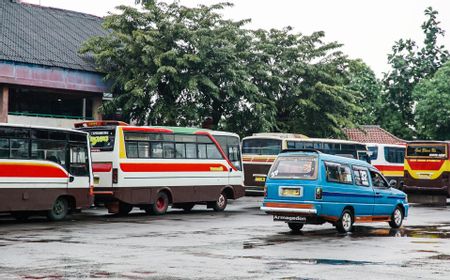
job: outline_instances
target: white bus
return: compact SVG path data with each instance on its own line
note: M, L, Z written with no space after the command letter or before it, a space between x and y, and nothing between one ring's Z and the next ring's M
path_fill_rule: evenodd
M366 145L357 142L344 140L316 138L309 138L300 134L278 133L258 133L251 136L243 138L243 145L242 149L245 179L244 180L245 191L248 193L263 194L266 176L273 162L279 153L283 150L290 149L294 150L305 149L313 149L325 153L363 160L368 161L368 153Z
M388 179L395 179L397 182L397 186L399 186L403 183L404 169L404 161L406 149L405 145L386 144L370 143L366 143L370 154L371 164L381 171L384 176Z
M23 220L32 215L46 215L51 220L63 220L69 212L89 207L92 202L93 177L90 162L90 156L88 134L84 132L66 129L0 124L0 213L11 213L15 218Z
M76 124L76 128L89 132L92 149L95 200L99 203L104 203L111 213L128 214L133 207L137 207L149 213L162 214L166 212L169 205L189 211L196 204L205 204L216 211L223 211L227 205L228 199L236 199L244 195L240 143L239 136L232 133L213 131L195 128L130 126L124 123L112 121L96 121Z

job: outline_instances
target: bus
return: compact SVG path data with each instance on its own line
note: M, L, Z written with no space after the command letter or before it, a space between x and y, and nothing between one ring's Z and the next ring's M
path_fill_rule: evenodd
M406 148L405 145L387 144L370 143L366 143L369 152L371 164L375 166L388 180L395 180L397 187L403 186L404 165L404 161Z
M404 179L403 190L408 193L426 194L450 197L450 165L449 152L450 142L446 141L413 141L406 144L406 154L404 164Z
M33 215L45 215L51 220L55 221L64 219L69 212L77 211L91 206L93 195L92 196L93 179L90 161L90 151L88 133L67 129L1 124L0 133L0 213L9 213L19 220L24 220Z
M214 131L196 128L176 127L132 126L125 123L110 121L90 121L75 124L76 128L89 133L91 142L94 178L94 193L96 203L103 203L111 213L127 214L135 207L150 213L160 215L165 213L169 206L189 211L197 204L204 204L216 211L223 211L226 207L229 199L237 199L244 195L240 142L239 136L233 133Z
M251 194L263 194L266 176L273 162L279 153L283 150L289 149L293 150L306 149L313 149L325 153L369 161L367 146L358 142L343 140L315 138L308 138L302 134L270 133L257 133L252 136L244 137L242 145L242 149L245 179L244 177L244 184L246 193Z

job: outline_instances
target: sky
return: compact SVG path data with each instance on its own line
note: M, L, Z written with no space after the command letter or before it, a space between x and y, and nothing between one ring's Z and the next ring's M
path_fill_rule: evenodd
M429 5L439 12L438 19L441 23L441 27L449 33L440 43L450 49L450 1L446 0L225 0L234 3L234 7L224 10L223 15L234 20L247 19L253 20L248 27L254 29L261 28L266 29L292 26L295 32L301 33L306 35L316 31L325 31L325 41L336 41L344 45L342 50L352 58L362 58L373 70L381 79L383 72L389 71L387 56L395 42L401 38L414 40L419 43L424 40L421 25L425 20L424 11ZM106 15L119 5L135 5L135 0L22 0L25 2L83 12L100 16ZM180 0L181 4L188 6L195 6L199 4L212 4L225 1L217 0Z

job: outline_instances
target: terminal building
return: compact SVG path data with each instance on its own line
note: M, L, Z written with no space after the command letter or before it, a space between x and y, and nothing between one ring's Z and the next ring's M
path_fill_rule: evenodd
M87 55L78 54L80 47L89 37L106 35L106 31L102 27L102 18L86 14L65 10L22 3L17 0L0 0L0 122L6 123L50 126L59 127L72 127L74 123L82 120L101 119L101 114L97 111L104 97L108 95L108 85L104 80L104 75L96 71L93 59Z

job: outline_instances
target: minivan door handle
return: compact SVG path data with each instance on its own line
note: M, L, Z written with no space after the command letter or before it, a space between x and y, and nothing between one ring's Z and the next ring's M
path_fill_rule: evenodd
M382 197L382 195L378 192L376 192L375 195L375 197Z

